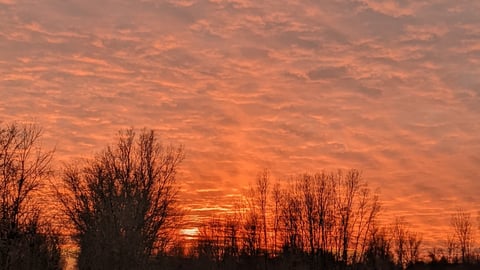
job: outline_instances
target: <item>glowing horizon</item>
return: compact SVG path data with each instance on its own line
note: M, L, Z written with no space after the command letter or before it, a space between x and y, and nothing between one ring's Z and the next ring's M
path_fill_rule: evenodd
M186 155L179 177L182 189L181 198L193 219L228 210L261 170L268 168L272 174L272 181L286 182L299 173L352 168L359 169L374 189L379 187L386 217L402 216L424 235L425 245L441 245L449 225L449 216L458 206L473 211L480 209L480 199L477 194L480 187L480 75L478 55L480 50L480 19L477 14L480 4L469 1L380 1L370 0L308 1L300 3L295 1L201 0L137 1L32 1L0 0L0 122L35 120L43 127L45 147L56 147L56 165L81 157L89 157L110 143L118 130L131 127L155 129L165 142L185 145Z

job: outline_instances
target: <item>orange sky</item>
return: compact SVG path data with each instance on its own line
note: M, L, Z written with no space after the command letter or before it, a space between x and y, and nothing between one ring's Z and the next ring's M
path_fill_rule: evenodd
M240 0L100 1L80 0L64 1L50 0L34 1L0 0L0 121L27 120L35 119L45 130L45 145L56 146L56 161L67 161L74 157L87 157L108 143L117 130L131 126L155 128L166 141L185 145L187 154L182 173L183 188L182 201L191 207L190 215L205 215L206 209L228 207L232 200L231 194L240 193L262 168L269 168L274 178L284 181L294 174L324 169L355 168L362 170L373 187L379 187L386 214L403 216L423 232L426 243L439 242L448 223L449 213L455 208L480 209L480 20L480 2L467 0L411 0L393 1L356 0L256 1Z

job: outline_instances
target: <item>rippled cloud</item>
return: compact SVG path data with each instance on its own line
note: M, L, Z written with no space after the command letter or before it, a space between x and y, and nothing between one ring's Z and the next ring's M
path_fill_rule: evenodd
M260 169L268 167L281 182L293 174L324 169L355 168L362 170L373 186L380 187L387 211L407 216L422 228L434 222L440 226L448 225L444 214L458 206L479 207L477 197L480 154L480 82L479 78L480 22L477 12L479 4L468 1L377 1L373 0L297 1L198 0L156 1L26 1L0 0L0 121L35 119L44 127L46 143L56 145L58 161L90 155L108 143L118 129L132 127L154 128L165 141L184 144L188 154L182 169L184 198L195 216L231 207L231 196L242 192ZM431 230L425 239L435 239L437 231Z

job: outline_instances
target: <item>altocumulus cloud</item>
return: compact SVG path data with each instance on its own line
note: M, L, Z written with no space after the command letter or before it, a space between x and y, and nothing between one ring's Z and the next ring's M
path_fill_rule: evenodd
M480 73L478 60L480 33L479 3L469 1L376 1L372 0L306 1L194 1L27 1L1 0L0 5L0 121L35 119L45 127L47 143L57 146L58 160L89 155L105 144L118 129L132 126L156 128L166 141L185 144L188 157L183 166L184 195L191 208L220 209L231 207L231 197L225 196L216 201L220 193L239 193L262 167L269 167L275 177L286 179L289 175L309 170L355 167L362 170L373 185L381 188L387 210L407 216L418 225L449 224L439 212L447 213L457 205L479 207L475 192L479 187L479 159ZM426 231L426 241L434 241L439 228Z

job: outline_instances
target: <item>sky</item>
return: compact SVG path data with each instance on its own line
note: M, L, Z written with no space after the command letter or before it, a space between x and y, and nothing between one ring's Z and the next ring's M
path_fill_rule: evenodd
M35 121L44 128L44 146L56 148L55 162L59 164L83 157L89 157L113 141L118 130L131 127L155 129L164 142L184 145L187 156L181 167L181 200L188 208L189 217L205 216L230 207L235 199L255 178L259 171L268 168L274 180L283 182L300 173L353 168L361 170L371 187L379 190L385 216L402 216L422 233L426 243L441 245L449 225L449 216L455 209L464 208L475 214L480 207L480 18L480 2L467 0L383 0L291 0L156 0L67 0L0 0L0 122Z

